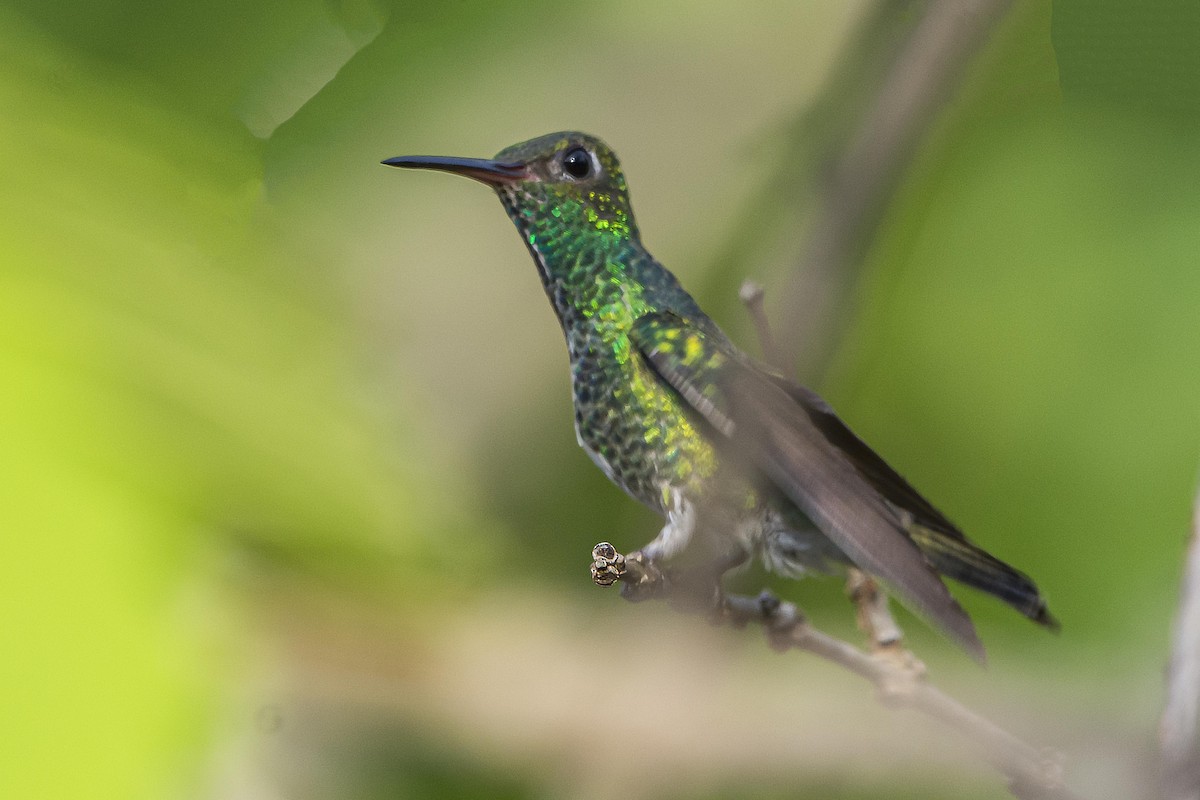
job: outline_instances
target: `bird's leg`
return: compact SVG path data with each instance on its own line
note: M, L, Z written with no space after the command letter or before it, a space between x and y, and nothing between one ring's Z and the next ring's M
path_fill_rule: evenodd
M590 569L593 580L598 586L609 586L620 580L622 597L635 602L667 596L670 602L682 610L721 613L724 601L724 594L721 582L723 575L746 561L748 555L742 548L732 548L703 563L688 566L662 565L651 546L624 556L609 543L601 542L593 548Z
M715 559L676 558L687 551L696 531L698 518L696 506L677 489L671 489L665 494L666 522L656 537L641 549L626 556L624 565L609 564L605 558L612 546L604 543L593 549L594 561L592 567L593 580L601 585L609 585L615 580L622 579L622 596L631 601L639 601L659 596L668 589L672 599L689 606L702 608L720 603L719 577L726 569L714 562L724 559L724 552ZM629 571L634 566L632 580L619 570Z
M741 547L733 546L723 549L713 557L703 562L673 570L670 574L673 585L682 591L677 598L676 605L682 605L684 609L705 612L718 617L724 614L725 604L725 595L723 587L723 578L725 574L745 563L750 555Z
M590 570L594 584L607 587L618 581L622 582L621 593L626 599L635 602L660 597L670 589L667 573L642 551L636 551L627 556L621 554L609 542L600 542L593 549Z

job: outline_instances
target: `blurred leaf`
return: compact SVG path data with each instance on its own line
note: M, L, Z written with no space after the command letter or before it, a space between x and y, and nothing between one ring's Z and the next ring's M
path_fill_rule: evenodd
M200 592L201 609L177 616L192 575L209 574L238 542L281 547L311 570L337 577L352 563L359 581L369 564L395 578L425 575L433 564L453 562L464 581L487 546L487 537L462 537L476 526L446 491L432 492L418 458L402 465L394 456L396 446L422 447L416 436L396 442L375 414L356 399L337 294L306 254L290 248L263 202L257 144L240 126L174 109L142 82L111 79L7 10L0 14L0 95L8 111L0 122L0 148L10 156L6 192L0 196L0 236L6 243L0 275L0 518L9 548L0 612L7 636L17 636L0 671L0 685L11 724L5 727L0 795L126 797L162 792L180 780L175 763L203 736L218 683L197 626L223 612L222 601ZM55 765L62 752L72 753L70 770Z

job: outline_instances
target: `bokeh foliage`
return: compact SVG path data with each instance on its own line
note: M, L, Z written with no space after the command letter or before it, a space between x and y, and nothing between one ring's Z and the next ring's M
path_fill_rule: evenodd
M227 796L249 748L240 732L306 652L346 648L338 631L359 625L397 643L379 667L400 694L442 685L413 666L442 634L502 599L518 609L561 606L561 628L637 624L642 614L586 582L585 554L601 538L631 549L651 536L655 520L606 483L573 444L561 341L522 247L488 193L438 176L393 175L375 162L404 151L480 155L544 131L573 126L603 135L622 154L647 242L734 336L752 347L752 331L731 290L747 274L760 278L777 305L803 231L804 187L770 195L811 132L790 124L813 94L864 7L835 3L762 7L519 4L42 2L12 0L0 8L0 150L6 157L0 242L0 512L5 572L0 597L0 797ZM825 393L854 426L979 541L1039 578L1065 628L1052 640L987 600L964 596L992 652L993 669L978 674L915 622L908 625L918 651L966 692L994 680L1031 706L1051 698L1115 728L1108 739L1149 748L1200 444L1200 146L1200 18L1188 2L1074 2L1019 4L942 115L867 251ZM311 747L334 766L282 796L388 796L580 796L584 791L535 738L475 737L403 704L395 715L344 709ZM897 796L890 776L776 769L683 784L681 796ZM728 693L774 669L808 680L808 661L780 665L754 640L717 655ZM1005 796L984 778L915 773L898 780L917 796ZM1119 796L1138 771L1106 772L1088 737L1067 735L1084 785ZM787 587L825 626L853 636L835 583ZM778 212L746 217L764 195ZM580 653L582 634L553 652ZM529 646L515 625L510 646Z

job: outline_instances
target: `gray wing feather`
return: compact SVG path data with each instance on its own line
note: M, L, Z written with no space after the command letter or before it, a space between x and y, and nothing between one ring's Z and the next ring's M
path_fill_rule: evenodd
M652 368L709 424L727 451L758 469L811 520L854 564L881 580L911 610L930 621L979 661L984 661L984 651L972 622L907 533L898 513L811 416L812 405L798 401L812 393L792 385L748 362L742 355L706 338L702 331L667 311L643 317L630 336ZM673 349L656 346L665 331L674 328L725 354L725 358L684 360Z

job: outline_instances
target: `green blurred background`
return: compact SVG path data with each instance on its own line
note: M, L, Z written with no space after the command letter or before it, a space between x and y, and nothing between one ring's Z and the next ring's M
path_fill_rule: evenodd
M883 710L854 678L804 655L775 656L754 633L720 630L597 590L586 577L590 546L604 538L629 551L652 537L657 522L608 483L574 444L562 339L522 246L492 194L463 180L386 170L377 161L406 152L486 156L517 140L568 127L599 133L622 155L646 241L733 336L754 350L753 329L735 294L745 276L764 283L771 315L784 315L816 178L802 168L822 133L801 120L873 6L865 2L611 3L186 2L10 0L0 5L0 243L0 796L51 798L791 797L1006 798L1002 783L954 737L918 716ZM901 620L939 683L1029 739L1063 750L1070 782L1092 797L1133 797L1151 781L1164 664L1200 450L1200 7L1188 2L1030 2L1018 3L976 60L920 151L852 278L832 359L817 386L856 429L978 541L1039 579L1064 627L1052 638L986 599L960 592L991 651L985 672L911 618ZM853 638L852 616L835 580L784 587L827 630Z

